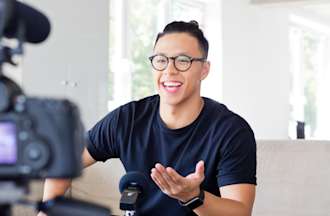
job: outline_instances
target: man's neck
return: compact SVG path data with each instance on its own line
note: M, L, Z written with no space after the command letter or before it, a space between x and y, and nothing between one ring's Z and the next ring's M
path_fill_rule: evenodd
M195 120L196 120L200 113L204 105L204 100L200 97L189 100L188 100L176 105L172 105L160 102L160 114L161 118L168 128L173 129L183 128L184 127L190 124Z

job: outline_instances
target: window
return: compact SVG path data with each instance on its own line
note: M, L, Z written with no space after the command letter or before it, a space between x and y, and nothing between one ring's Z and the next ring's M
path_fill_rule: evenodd
M112 0L110 3L110 30L109 65L110 69L109 80L109 111L122 104L132 100L139 99L155 93L152 77L152 72L148 57L152 54L153 44L157 33L161 31L167 23L173 20L183 20L185 21L194 20L198 21L205 33L207 29L214 29L214 26L205 26L205 20L207 19L208 9L214 0L159 0Z
M330 31L329 27L316 23L310 21L293 15L291 18L290 37L291 65L292 79L291 104L290 137L295 138L294 130L296 121L300 121L305 122L305 132L306 138L315 139L330 139L329 127L328 125L330 121L330 101L328 97L330 90L329 84L330 78L330 69L329 65L330 55Z

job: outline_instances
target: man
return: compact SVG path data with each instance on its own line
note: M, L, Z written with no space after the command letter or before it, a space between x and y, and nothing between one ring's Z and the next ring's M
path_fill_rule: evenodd
M127 171L139 171L145 173L150 179L150 195L144 199L140 209L141 215L242 215L251 215L255 195L256 175L256 145L253 132L247 123L238 115L230 111L223 105L200 95L201 83L207 76L211 65L207 60L208 48L208 43L196 21L190 22L173 22L167 25L162 33L158 34L154 47L153 55L149 58L154 71L154 84L159 94L138 101L134 101L122 106L110 113L93 127L88 133L89 143L83 154L83 162L86 167L98 161L104 161L110 158L120 158ZM47 179L45 185L44 200L63 194L70 184L68 180L57 180Z

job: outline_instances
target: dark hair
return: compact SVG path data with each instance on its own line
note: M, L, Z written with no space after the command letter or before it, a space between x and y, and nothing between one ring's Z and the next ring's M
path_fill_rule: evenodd
M197 39L200 48L203 53L203 57L207 58L208 54L209 44L202 31L199 27L199 25L197 21L191 20L193 21L188 22L180 21L175 21L170 23L166 25L162 32L158 33L154 46L155 46L158 40L162 37L167 34L174 33L186 33L192 36Z

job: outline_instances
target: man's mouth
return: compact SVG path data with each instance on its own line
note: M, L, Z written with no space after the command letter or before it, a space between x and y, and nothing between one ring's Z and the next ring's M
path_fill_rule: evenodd
M162 82L162 85L167 92L172 93L176 93L180 88L183 84L182 82L176 81L164 81L166 82Z

